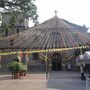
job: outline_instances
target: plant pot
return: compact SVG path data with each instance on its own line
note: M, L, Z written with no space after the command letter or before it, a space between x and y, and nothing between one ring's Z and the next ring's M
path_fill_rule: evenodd
M21 71L20 74L20 76L26 76L26 71Z
M26 76L26 71L24 71L24 76Z
M14 75L14 79L19 79L20 77L20 73L19 72L15 72Z
M20 76L24 76L24 71L21 71L20 74Z
M14 79L14 73L12 71L12 79Z

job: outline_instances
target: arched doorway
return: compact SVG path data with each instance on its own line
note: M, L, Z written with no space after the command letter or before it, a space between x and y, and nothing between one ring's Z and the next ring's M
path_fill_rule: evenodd
M62 68L62 64L61 57L60 53L54 53L52 57L52 70L57 71L61 70Z

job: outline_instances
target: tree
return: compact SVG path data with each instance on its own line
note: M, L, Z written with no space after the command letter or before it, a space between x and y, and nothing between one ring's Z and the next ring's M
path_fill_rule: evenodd
M29 19L30 17L31 21L32 19L35 24L37 21L38 16L37 13L37 8L35 4L34 5L35 0L0 0L0 11L1 13L6 12L7 12L11 14L11 19L8 26L5 26L11 29L13 29L14 25L15 27L15 22L17 21L15 21L18 16L18 13L22 13L24 17L25 18Z
M1 12L13 12L18 11L23 13L25 17L25 18L29 18L30 17L33 21L37 20L38 15L37 14L37 8L34 3L36 1L34 0L0 0L0 4Z

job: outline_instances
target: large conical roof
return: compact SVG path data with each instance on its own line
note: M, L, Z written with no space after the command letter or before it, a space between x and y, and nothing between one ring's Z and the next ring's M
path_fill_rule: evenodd
M80 45L78 44L84 45L88 44L89 40L90 40L89 37L84 34L80 32L78 32L80 31L74 28L76 27L74 27L69 23L64 20L59 18L56 16L48 20L43 23L33 27L28 30L26 30L18 34L19 35L14 35L5 39L0 41L0 47L2 48L6 48L11 47L10 44L11 46L10 41L11 38L12 40L12 37L16 37L14 39L14 45L12 47L16 48L20 48L35 49L49 49L58 48L62 48L75 47Z

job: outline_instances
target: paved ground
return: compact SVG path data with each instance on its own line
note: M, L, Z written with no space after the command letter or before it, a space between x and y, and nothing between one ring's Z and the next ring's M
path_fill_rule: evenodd
M47 87L50 88L51 88L51 90L54 90L52 89L56 90L85 90L86 88L85 84L86 86L86 82L85 81L81 81L80 78L80 74L75 72L53 72L49 74L51 75L50 76L48 81L47 82Z
M85 87L86 83L85 81L81 81L80 78L80 74L75 72L50 72L49 77L48 81L47 79L46 81L45 74L46 73L38 73L38 72L36 73L32 72L34 73L27 74L27 76L22 78L18 80L13 80L11 79L11 75L7 74L1 74L0 77L0 90L86 90Z

